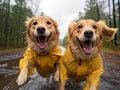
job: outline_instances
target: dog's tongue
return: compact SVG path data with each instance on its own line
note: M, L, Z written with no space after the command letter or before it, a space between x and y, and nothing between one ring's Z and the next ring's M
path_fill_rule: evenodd
M37 43L39 48L42 49L46 48L47 44L47 38L43 36L38 38L38 43Z
M87 55L88 53L88 55L92 53L92 42L89 41L85 41L83 44L83 50L84 50Z

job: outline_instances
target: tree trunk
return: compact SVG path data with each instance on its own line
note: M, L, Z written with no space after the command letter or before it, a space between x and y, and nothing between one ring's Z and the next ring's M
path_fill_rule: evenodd
M113 4L113 23L115 29L116 27L116 21L115 8L115 0L112 0ZM114 45L117 46L118 45L117 40L117 34L116 32L114 39Z
M20 6L21 5L19 10L19 14L18 21L19 19L18 28L17 32L18 30L17 34L18 32L17 36L18 35L17 37L18 39L17 43L17 47L21 46L20 45L20 41L21 37L20 39L20 34L22 30L21 29L21 21L22 17L21 19L22 13L22 2L20 2Z
M117 28L119 28L118 32L119 30L119 40L120 38L120 1L118 0L118 12L119 16L118 19L118 23L119 27Z
M111 0L108 0L108 4L109 10L109 26L112 27L111 18L111 11L110 6L111 8L110 1Z
M9 26L9 19L10 15L9 17L10 13L10 0L8 0L7 5L7 12L5 16L5 26L4 30L5 36L5 45L3 46L8 47L8 42L9 36L8 38Z
M4 30L3 32L4 28L4 13L5 1L2 3L2 9L1 13L2 11L1 16L1 42L0 40L2 48L4 44L4 39L3 41L4 37L3 38L4 34Z
M98 22L100 20L100 16L98 4L98 1L96 1L97 12L97 16Z

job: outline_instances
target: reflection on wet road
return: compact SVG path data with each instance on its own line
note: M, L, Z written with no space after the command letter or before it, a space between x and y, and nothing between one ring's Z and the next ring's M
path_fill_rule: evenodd
M37 72L32 76L30 78L27 82L27 83L20 87L18 86L17 85L15 81L16 81L17 73L18 75L18 70L19 58L22 57L23 53L23 52L19 53L14 53L14 56L13 53L11 57L11 55L8 55L0 56L0 90L19 90L17 89L22 90L58 90L58 87L59 83L53 82L46 83L45 79L40 76ZM120 90L120 56L104 53L102 53L103 61L105 72L103 76L102 76L100 89L98 90ZM76 89L75 88L73 89L72 86L76 87L75 86L74 83L70 83L74 85L71 85L68 90L74 90L79 90L77 89L81 87L79 87Z
M9 89L8 85L11 84L12 81L12 84L16 84L15 83L16 76L18 72L18 65L19 59L14 59L12 60L0 60L0 90L9 90ZM15 86L11 85L12 87L11 86L11 90L13 86L14 89L14 87Z

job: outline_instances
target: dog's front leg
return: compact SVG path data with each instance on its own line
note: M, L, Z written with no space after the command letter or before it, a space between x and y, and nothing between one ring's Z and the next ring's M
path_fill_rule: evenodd
M100 82L100 78L103 72L103 69L101 69L97 71L88 76L86 83L86 84L83 90L98 90Z
M59 90L65 90L65 87L66 81L62 81L60 86Z
M92 85L89 90L96 90L96 86Z
M28 67L27 67L23 69L20 73L16 81L18 85L21 85L25 83L27 79L28 69Z
M58 64L56 68L57 69L55 73L54 74L54 79L55 81L59 81L60 75L60 69Z

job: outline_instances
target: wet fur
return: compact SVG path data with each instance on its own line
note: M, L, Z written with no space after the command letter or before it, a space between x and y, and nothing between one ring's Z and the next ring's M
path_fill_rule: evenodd
M73 22L69 25L68 36L68 44L70 49L72 53L74 58L76 59L80 59L81 58L83 60L89 60L93 58L99 53L100 53L101 50L103 45L103 39L107 40L111 40L113 39L115 34L117 30L118 29L110 28L106 25L105 26L105 22L103 21L96 22L92 20L88 20L87 22L89 23L90 21L93 26L93 24L97 25L98 29L95 33L95 34L97 37L96 41L94 43L94 49L92 54L90 55L86 55L81 48L76 39L74 36L76 34L81 33L79 32L74 33L75 30L77 25L82 22L84 22L84 25L86 21L84 20L82 20L80 21L76 23L77 22Z
M27 22L26 20L27 32L27 41L28 47L32 48L34 50L39 54L39 53L44 52L40 49L39 49L36 43L37 43L36 40L33 35L31 35L30 31L32 26L31 25L34 20L35 19L41 17L42 18L40 15L39 17L33 18L28 18ZM54 25L54 29L57 31L53 32L52 31L52 35L50 39L47 47L44 51L48 52L53 48L59 43L59 35L58 26L56 22L57 21L55 21L49 17L47 15L46 18L50 18L49 19L52 23Z
M28 47L32 49L38 53L38 54L42 54L40 53L45 52L43 53L48 52L52 49L57 45L58 45L59 41L59 34L58 27L56 21L55 21L51 18L47 16L37 16L39 17L29 18L28 18L26 22L27 30L26 37L27 35L27 41ZM41 50L37 45L37 41L35 37L32 33L33 30L35 30L35 26L33 26L33 22L36 20L38 20L38 23L39 21L41 25L47 27L48 31L49 29L51 33L52 31L52 34L50 38L49 39L47 46L44 50ZM19 85L20 85L24 84L27 79L28 75L27 77L28 71L28 65L26 65L26 69L25 67L20 73L16 81L18 84ZM58 79L59 75L59 67L57 67L56 70L57 70L55 74L54 79ZM41 23L44 22L45 24L46 20L48 20L53 24L50 26L46 26L48 25Z
M79 60L80 59L85 60L89 60L93 58L99 53L100 53L103 43L104 38L106 40L111 40L113 39L115 34L117 31L118 30L114 28L110 28L103 22L105 21L94 22L96 21L90 20L81 20L77 22L74 22L74 21L69 25L68 30L68 45L72 54L74 58ZM78 41L77 41L75 36L78 35L79 35L87 28L88 28L94 31L96 36L97 36L97 37L94 43L94 49L92 54L90 55L86 55L79 44L78 45ZM66 81L62 81L61 84L60 88L58 89L63 90L65 89L65 87ZM85 25L84 29L79 30L79 31L76 29L79 24L83 24L83 26ZM96 90L96 86L90 86L89 90ZM91 26L91 25L95 25L94 24L97 26L97 30L94 30Z

